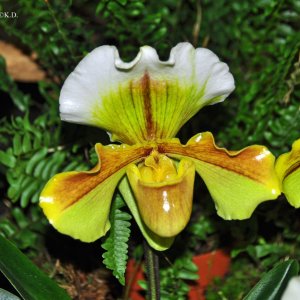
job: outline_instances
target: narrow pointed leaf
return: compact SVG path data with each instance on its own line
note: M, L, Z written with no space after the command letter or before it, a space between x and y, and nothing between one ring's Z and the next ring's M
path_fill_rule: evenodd
M0 235L0 269L1 271L25 300L51 300L55 299L64 300L71 300L67 293L45 274L35 265L19 250L10 242Z
M290 279L298 274L299 268L298 263L294 260L290 260L281 263L274 268L265 275L254 287L243 300L260 300L264 299L273 300L280 300L283 293Z

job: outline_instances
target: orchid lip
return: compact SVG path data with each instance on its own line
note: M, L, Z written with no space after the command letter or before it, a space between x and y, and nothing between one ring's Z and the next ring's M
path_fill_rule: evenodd
M146 225L155 233L163 237L171 237L177 235L187 224L190 218L192 207L193 191L195 171L194 164L189 160L184 159L180 161L177 170L172 160L166 156L154 150L145 160L143 164L138 167L134 165L127 166L127 175L135 196L139 211Z

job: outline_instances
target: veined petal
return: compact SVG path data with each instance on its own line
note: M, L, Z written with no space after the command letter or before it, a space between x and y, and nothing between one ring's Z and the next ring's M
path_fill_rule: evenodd
M99 161L97 166L90 171L84 172L69 172L57 174L47 184L43 190L40 197L40 205L50 222L57 230L74 238L79 239L85 242L92 242L104 235L110 228L109 218L109 213L112 197L117 184L125 173L125 169L127 165L140 159L148 155L151 151L151 147L139 145L131 146L126 145L116 146L115 145L103 146L100 143L95 146Z
M162 141L158 146L159 152L166 153L172 157L188 157L194 161L197 171L205 182L215 203L218 214L223 218L228 220L233 219L245 219L250 217L257 205L266 200L276 199L280 193L279 181L275 173L274 164L274 157L265 147L256 145L248 147L240 151L228 151L215 145L213 137L211 133L205 133L199 134L190 139L186 145L182 145L174 139L172 143Z
M290 204L298 209L300 206L300 139L299 139L293 143L291 151L280 156L278 158L276 162L276 171L282 184L282 190Z
M144 237L147 241L151 247L158 251L162 251L166 250L171 247L174 241L174 237L163 237L159 236L150 230L145 224L142 219L139 211L137 205L136 200L129 184L128 178L124 177L119 184L118 188L122 195L133 216L141 231Z
M60 97L60 106L61 118L66 121L97 126L107 130L111 135L111 140L118 140L128 144L133 144L139 142L173 137L183 125L205 105L222 101L234 90L234 80L226 64L221 62L217 56L208 49L200 48L195 49L190 43L180 43L171 50L169 61L160 61L156 52L152 47L147 46L141 47L140 51L134 60L128 63L123 62L119 57L117 49L112 46L104 46L97 48L85 57L68 77L63 86Z
M158 153L157 151L153 151L153 153L139 166L132 164L127 167L127 175L135 197L139 211L144 222L151 231L162 237L170 237L175 236L182 231L187 224L190 218L192 209L193 191L195 171L194 163L190 160L184 159L180 161L177 170L172 160L166 156Z

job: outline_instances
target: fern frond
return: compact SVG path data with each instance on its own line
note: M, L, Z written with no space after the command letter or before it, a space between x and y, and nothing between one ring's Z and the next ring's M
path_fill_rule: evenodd
M111 228L109 233L101 247L107 251L102 255L104 259L103 262L107 268L112 270L114 275L119 281L123 286L125 283L125 279L124 275L125 273L128 255L128 242L130 234L130 225L131 215L125 212L120 209L126 205L120 195L117 195L114 200L111 209L110 218Z

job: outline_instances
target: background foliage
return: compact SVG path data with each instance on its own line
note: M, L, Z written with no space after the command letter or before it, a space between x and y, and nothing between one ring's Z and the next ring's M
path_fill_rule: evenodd
M236 81L236 90L224 103L205 108L181 130L180 137L184 142L191 133L210 130L217 136L217 143L233 149L239 149L253 143L266 144L275 155L288 151L293 141L299 137L300 63L299 59L300 41L300 2L293 0L224 1L194 0L183 1L166 0L156 1L134 0L62 1L56 0L20 1L2 1L0 11L15 11L18 18L0 18L0 39L15 45L26 54L34 53L37 57L37 62L46 74L45 79L34 83L17 82L7 73L4 57L0 61L1 118L0 125L0 186L1 190L0 209L0 234L10 239L19 247L35 257L39 251L47 253L48 225L37 204L40 191L49 178L59 171L88 169L94 163L93 146L95 142L108 143L108 137L99 130L60 122L58 111L58 100L61 84L80 59L93 48L103 44L113 44L117 46L123 59L130 60L136 55L139 46L147 44L155 47L162 58L167 59L171 47L182 41L188 41L197 46L208 47L228 63ZM174 263L162 270L166 292L176 280L182 280L178 274L181 262L195 252L202 252L220 246L229 246L233 251L233 272L226 282L217 281L207 299L234 299L241 299L244 291L253 286L261 273L271 268L277 261L289 257L299 258L299 213L287 205L283 196L278 202L262 204L250 220L241 222L226 222L216 217L210 197L199 180L195 193L195 209L191 224L178 241L175 248L186 238L185 249L178 254L166 253ZM138 245L137 234L131 235L131 249ZM127 256L127 242L122 247L122 258ZM114 265L109 254L104 254L105 259ZM113 207L121 213L120 204ZM222 286L221 295L214 292ZM239 266L246 270L242 275ZM123 222L129 222L126 214ZM109 251L108 240L105 249ZM99 247L99 258L102 251ZM130 231L126 224L125 229Z

